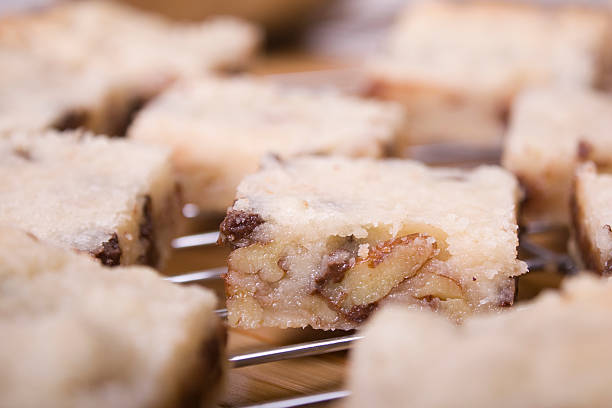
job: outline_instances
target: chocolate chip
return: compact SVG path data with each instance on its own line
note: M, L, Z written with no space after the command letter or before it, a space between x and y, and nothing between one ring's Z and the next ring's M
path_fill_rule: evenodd
M85 126L89 118L89 114L84 110L73 110L68 112L63 116L57 120L55 124L52 127L57 130L61 131L80 128Z
M115 232L108 241L102 243L101 248L91 253L97 258L100 259L103 265L110 266L118 266L120 262L122 251L119 245L118 237Z
M119 114L115 115L114 121L113 128L110 132L113 136L122 136L126 134L128 129L130 125L133 121L137 114L146 104L150 98L143 95L139 95L132 98L127 104L124 111Z
M251 238L251 235L258 226L264 223L264 221L259 214L244 212L246 211L229 211L220 226L220 231L219 244L227 244L233 249L249 246L254 242Z

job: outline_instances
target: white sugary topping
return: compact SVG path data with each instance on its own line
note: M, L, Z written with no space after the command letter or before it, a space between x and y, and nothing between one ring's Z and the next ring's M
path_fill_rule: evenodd
M247 77L229 79L207 78L178 84L158 98L139 115L130 131L130 136L148 140L165 141L169 144L190 143L190 148L206 150L224 156L231 156L233 152L244 150L250 152L257 162L264 153L274 153L283 156L308 153L326 154L357 153L367 154L367 149L378 149L381 142L390 142L400 127L402 120L402 111L396 104L369 101L331 91L318 91L301 88L284 87L269 81Z
M0 227L0 331L3 337L0 352L3 374L0 378L0 406L96 407L109 406L133 407L154 406L174 406L178 404L181 382L191 380L191 369L201 355L202 343L215 334L216 320L212 313L216 303L214 293L198 288L179 287L164 281L152 270L144 267L118 268L105 268L83 255L39 243L17 230Z
M456 326L430 313L415 312L400 308L385 309L375 316L364 332L364 338L354 350L350 384L352 407L448 407L452 406L509 408L527 405L541 407L604 407L612 405L612 390L609 386L608 376L612 337L612 282L584 276L569 281L560 293L547 292L532 303L505 313L468 319L463 326Z
M365 159L336 158L300 158L281 163L270 163L257 173L246 177L238 188L235 209L259 214L266 222L257 230L263 240L279 235L279 230L307 241L314 241L335 235L365 238L372 227L384 228L393 236L406 227L414 231L427 231L432 228L442 232L451 256L447 262L463 279L471 272L482 277L498 274L505 277L525 271L524 263L516 261L517 229L515 216L518 193L517 183L512 175L499 167L483 166L471 171L429 168L416 162L396 160L380 161Z
M11 131L20 130L39 131L51 127L65 115L72 112L95 110L101 106L107 91L105 81L98 76L91 73L78 72L38 58L21 51L16 52L3 50L0 45L0 90L0 135Z
M365 100L328 91L286 87L264 80L250 77L227 79L204 78L177 84L146 107L138 116L128 132L130 137L173 147L175 165L183 186L186 200L198 204L202 210L225 211L232 201L237 185L244 176L255 171L265 155L272 154L285 158L297 155L314 154L380 157L403 125L403 114L400 108L393 104Z
M219 18L199 23L173 23L156 16L110 1L93 1L66 2L38 15L14 18L5 22L0 37L0 45L7 47L24 48L35 54L71 67L93 69L101 75L114 75L127 81L140 79L138 75L154 75L158 73L169 75L202 73L207 69L241 64L251 53L259 41L259 32L252 25L230 18Z
M428 85L447 86L458 90L476 93L507 93L524 83L556 82L580 86L589 85L594 82L610 29L610 22L605 11L591 11L568 7L543 7L525 5L489 4L481 2L422 1L411 4L397 24L390 39L387 55L375 61L372 68L381 76Z
M14 133L0 139L0 223L16 225L34 234L41 239L87 251L97 248L101 242L106 241L114 231L125 230L128 223L138 225L143 196L164 188L168 185L171 172L168 151L160 147L144 145L134 141L96 137L78 132L57 133L49 132L41 134Z
M82 110L93 116L102 115L121 114L121 104L131 97L154 93L174 78L201 74L217 69L238 67L244 65L256 48L259 41L259 32L252 25L230 18L217 18L198 23L173 23L110 1L94 1L65 2L42 12L30 15L7 17L0 22L0 133L15 130L41 130L49 128L66 113ZM109 120L103 117L98 120Z
M563 168L563 173L570 178L578 151L579 141L588 142L594 153L606 158L612 151L612 139L609 132L612 127L612 98L608 95L593 91L562 88L534 88L521 93L514 104L511 123L504 153L504 159L512 168L524 172L536 172L543 173L551 166Z

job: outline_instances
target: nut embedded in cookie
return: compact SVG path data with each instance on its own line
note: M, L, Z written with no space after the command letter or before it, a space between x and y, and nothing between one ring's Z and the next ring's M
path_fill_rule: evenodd
M258 172L245 178L239 187L235 202L221 228L222 238L233 250L229 257L226 287L229 325L250 328L266 326L283 327L301 327L309 325L321 329L350 329L359 325L380 306L391 303L401 303L411 308L436 310L454 320L461 320L472 313L497 309L513 304L514 277L526 271L525 263L517 260L516 202L519 196L517 182L509 173L498 167L481 167L475 170L435 169L410 161L310 157L270 162Z

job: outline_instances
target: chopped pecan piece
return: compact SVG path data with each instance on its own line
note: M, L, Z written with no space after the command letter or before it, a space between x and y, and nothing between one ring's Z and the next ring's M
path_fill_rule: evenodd
M388 295L391 290L403 281L415 275L426 262L438 255L439 251L435 238L427 235L416 233L382 242L369 249L367 256L363 257L351 257L350 252L343 250L336 251L330 255L327 269L324 274L315 281L315 291L327 300L334 309L351 321L360 322L366 319L375 307L378 301Z

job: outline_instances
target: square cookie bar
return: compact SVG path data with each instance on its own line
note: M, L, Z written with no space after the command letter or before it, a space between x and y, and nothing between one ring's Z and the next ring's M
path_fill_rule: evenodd
M202 22L182 23L168 21L156 16L110 1L86 1L63 2L37 13L11 16L0 19L0 52L25 52L40 64L56 64L79 81L81 76L89 78L89 83L81 87L76 84L65 88L70 95L75 88L86 96L101 90L97 103L101 108L93 112L81 108L79 120L93 131L112 135L124 133L133 113L152 97L176 78L201 74L214 70L236 69L245 65L257 48L260 36L258 29L245 22L229 18L217 18ZM53 78L32 75L31 81L38 83L45 93L47 87L54 88ZM4 75L5 66L0 66L0 73ZM57 100L63 100L60 92ZM78 111L79 104L72 107ZM19 84L12 85L20 90Z
M334 158L299 158L285 162L270 161L262 170L245 178L239 186L235 202L220 227L221 240L234 249L229 257L226 290L230 325L245 328L265 326L290 327L310 326L321 329L350 329L359 325L378 307L388 303L402 303L410 307L432 309L457 320L478 311L496 310L513 303L515 291L514 277L526 272L526 265L517 259L517 227L515 215L519 189L513 176L499 167L483 167L473 170L430 168L413 161Z
M576 171L571 199L572 221L572 239L570 247L571 251L578 262L582 266L601 274L608 275L612 274L612 205L612 174L598 174L595 164L590 161L579 166Z
M514 105L510 127L505 143L502 162L505 167L515 173L526 190L526 198L521 213L521 221L525 223L539 223L568 225L570 220L569 201L574 168L580 160L592 160L603 166L612 166L612 138L609 133L612 126L612 96L587 90L551 89L529 89L519 95Z
M375 315L362 333L364 337L353 349L349 385L351 395L345 406L350 408L381 407L397 408L404 407L483 407L513 408L522 406L545 407L606 407L612 405L609 368L612 350L609 346L612 341L612 282L583 275L566 283L560 292L546 292L531 303L499 314L469 318L462 326L456 326L433 315L392 307Z
M372 83L371 93L376 97L400 101L406 106L408 117L398 153L405 153L408 145L441 142L464 142L479 145L499 144L505 124L510 103L515 93L526 85L556 83L574 86L587 87L598 85L604 81L610 66L611 21L606 10L492 2L469 1L465 2L439 1L411 2L393 30L385 52L368 63L367 70Z
M263 156L271 153L283 158L307 154L381 157L401 126L402 114L398 106L341 95L335 92L286 87L264 80L247 77L228 79L207 78L178 84L155 100L138 115L128 133L131 138L172 147L175 168L184 190L186 201L198 205L203 212L224 213L231 204L240 180L257 169Z
M209 406L218 390L224 370L225 329L215 314L216 298L211 291L193 287L180 287L163 280L153 270L144 267L104 268L87 256L41 242L21 231L0 226L0 330L2 334L0 390L0 407L154 407Z
M169 152L161 147L144 145L133 141L103 138L80 132L61 133L49 131L41 134L14 133L0 138L0 223L13 225L28 231L43 240L91 254L108 266L136 263L160 267L169 254L171 240L176 233L180 214L178 193L170 162Z
M77 72L71 71L52 63L47 62L22 52L8 52L0 50L0 90L0 135L16 130L35 131L54 128L59 129L75 128L88 125L86 116L92 120L97 116L100 110L99 104L103 97L103 91L97 87L97 81L88 81L86 77L79 76Z

